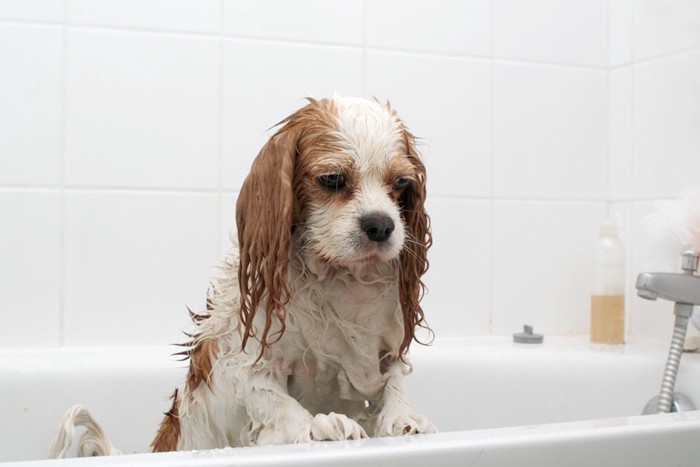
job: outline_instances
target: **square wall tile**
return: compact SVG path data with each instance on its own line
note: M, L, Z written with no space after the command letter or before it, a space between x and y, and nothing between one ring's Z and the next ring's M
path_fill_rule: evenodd
M283 39L338 44L363 45L363 0L224 0L224 34L240 36L273 39Z
M631 63L633 58L633 12L634 0L608 0L609 17L608 34L608 66L613 67Z
M608 196L609 200L632 199L633 141L633 110L634 106L633 85L633 69L631 65L613 70L609 73L608 90L608 121L609 125L608 150Z
M633 24L634 36L634 57L635 61L641 60L682 50L700 45L700 2L693 0L634 0Z
M433 245L429 252L430 267L424 278L428 291L421 303L426 319L438 338L489 334L491 267L491 201L479 201L444 198L428 197L426 208L431 218L431 225L433 236Z
M224 46L223 137L222 186L227 189L238 190L249 171L253 160L274 130L268 130L289 115L307 104L305 97L332 97L336 92L344 96L362 96L362 52L358 49L326 46L301 45L241 40L226 40Z
M181 331L190 329L187 306L196 311L203 309L210 280L216 273L214 268L218 259L217 194L177 194L133 192L68 192L66 197L65 238L66 257L65 296L65 341L68 346L156 344L170 344L184 342L186 338Z
M60 28L24 25L10 25L2 24L0 30L0 135L0 183L46 185L54 185L60 183L61 145L61 100L62 32Z
M218 188L219 110L219 40L200 37L122 32L108 32L68 30L66 143L66 183L70 185L93 186L190 188Z
M24 191L2 190L0 194L0 217L4 222L0 231L0 305L3 310L3 324L0 328L0 347L6 348L25 347L50 347L59 345L60 321L60 193L51 191Z
M510 334L521 329L524 324L530 324L543 333L567 334L590 332L590 298L592 279L594 246L599 233L599 227L606 217L606 203L549 203L516 201L510 202L496 201L494 211L493 331L497 334Z
M491 62L468 59L436 57L432 56L369 50L367 58L367 96L374 96L383 101L388 99L412 133L418 137L428 175L428 191L431 196L490 196L492 191L491 178Z
M608 63L608 43L607 39L608 15L608 0L527 0L494 0L494 52L496 58L546 62L550 63L606 67Z
M43 21L51 21L58 22L63 20L64 6L64 2L56 0L2 0L0 3L0 18Z
M674 197L682 191L700 187L700 49L634 65L634 142L633 193L636 199L651 199L667 197Z
M607 72L601 71L496 62L495 66L494 93L494 189L496 198L566 199L571 200L603 200L607 198Z
M220 0L102 0L98 1L88 0L68 0L67 19L69 23L126 27L151 28L162 30L189 31L218 33L221 28Z
M387 0L366 2L367 43L368 47L376 47L418 51L484 56L491 56L491 0L474 0L466 2L461 0L448 0L437 3L429 0Z

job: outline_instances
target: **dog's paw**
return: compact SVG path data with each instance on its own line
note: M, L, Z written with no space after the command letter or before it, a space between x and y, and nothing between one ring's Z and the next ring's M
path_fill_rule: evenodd
M389 436L397 436L410 434L429 433L433 433L437 432L436 427L424 416L417 414L405 414L390 418L383 418L378 425L374 435L378 437Z
M307 426L302 427L302 431L296 442L325 441L342 440L359 439L368 437L365 431L358 423L344 415L331 412L328 414L317 414L308 422Z

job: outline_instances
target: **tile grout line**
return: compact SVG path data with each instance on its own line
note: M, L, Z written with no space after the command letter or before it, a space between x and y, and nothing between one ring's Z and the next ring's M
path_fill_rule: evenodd
M636 75L635 71L637 67L637 64L634 59L635 55L634 36L635 30L633 20L630 27L631 29L630 33L632 40L630 43L630 54L632 57L632 61L630 70L631 76L629 85L631 94L630 123L629 121L630 129L630 170L628 182L630 182L629 197L633 200L637 199L634 181L635 163L635 152L636 147L635 140L635 121L636 97L635 93ZM633 19L635 14L634 2L630 2L630 14Z
M490 241L489 248L489 285L488 308L488 317L487 330L489 335L494 334L494 318L495 312L494 308L495 286L494 282L495 278L495 244L494 240L495 236L495 186L496 176L495 172L496 136L496 122L495 95L496 91L495 80L495 71L496 67L495 58L495 10L492 2L490 5L491 11L490 10L491 23L490 28L491 54L490 61L491 75L490 79L491 93L490 99L491 113L491 129L490 168L491 172L490 177L491 181L489 207L489 237Z
M67 139L66 131L67 101L67 74L68 46L67 42L68 38L66 23L68 0L63 0L63 17L61 29L61 70L60 137L60 161L59 184L59 280L58 339L58 346L63 348L66 344L66 274L67 270L66 259L66 165Z
M606 58L607 66L605 78L606 78L606 113L605 117L606 121L606 145L605 149L606 157L605 156L606 164L605 203L606 219L610 219L611 213L611 193L612 173L611 166L612 162L611 143L611 71L610 61L611 41L611 7L610 0L607 0L606 23L606 48L607 54Z
M629 9L629 13L632 20L630 23L630 52L631 60L630 71L631 75L628 84L630 87L629 129L630 133L629 142L629 161L630 161L628 178L629 186L628 195L632 201L627 202L629 211L629 215L632 223L634 223L635 213L635 185L634 181L635 165L635 139L634 135L635 123L635 69L636 71L634 36L635 32L634 21L635 8L634 7L634 2L630 2ZM633 312L632 301L628 299L626 302L626 325L625 334L629 335L633 334L636 328L636 322L638 319L638 314ZM639 250L639 246L635 244L635 236L631 234L629 247L628 272L633 269L637 250ZM630 276L630 283L632 279Z
M496 61L500 63L554 67L594 71L607 71L609 67L571 63L563 63L505 57L495 57L493 49L493 38L494 34L492 29L492 52L490 56L471 54L452 53L438 50L424 50L408 48L375 46L369 47L366 41L366 3L364 7L363 40L360 44L345 42L331 42L320 40L316 41L262 36L251 36L239 34L227 34L222 30L215 32L205 32L149 27L125 26L85 23L70 23L64 19L63 23L46 21L20 20L5 18L0 18L0 24L34 25L41 26L62 26L69 29L96 32L109 32L140 33L162 35L177 35L222 40L246 40L255 42L274 43L288 45L344 48L357 50L365 53L370 50L381 52L427 56L444 59L458 59L484 61ZM690 50L684 50L658 56L645 60L651 60ZM492 10L492 21L494 15Z
M223 222L222 216L223 202L223 161L224 155L223 146L223 133L224 129L223 118L224 85L225 81L224 70L224 63L225 59L224 48L224 30L225 20L224 16L225 4L224 0L219 0L219 44L218 97L218 110L217 173L217 201L216 222L217 234L216 232L217 246L217 252L221 249L224 243L222 236Z
M127 194L174 195L218 195L219 191L224 195L237 193L240 188L219 188L217 181L217 186L210 188L185 188L169 186L161 187L150 186L84 185L73 185L67 184L61 185L19 184L15 185L7 184L0 184L0 192L23 192L30 191L74 193ZM497 203L542 204L594 204L608 201L604 198L548 198L544 197L538 198L527 198L514 196L468 195L451 193L443 194L436 193L431 195L431 199L440 200L483 201L493 201ZM622 198L610 200L616 203L625 202L648 202L673 198L668 196L659 196L634 199L630 198Z

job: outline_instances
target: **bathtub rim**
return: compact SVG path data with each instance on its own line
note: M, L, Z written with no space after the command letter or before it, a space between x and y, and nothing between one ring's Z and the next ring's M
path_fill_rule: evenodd
M696 438L700 435L700 410L687 413L595 419L522 426L507 426L495 428L449 431L432 435L396 438L383 438L360 441L314 443L310 445L236 448L233 455L231 449L157 454L132 454L118 458L8 461L0 464L33 467L60 465L141 465L145 466L166 465L176 466L181 465L261 465L267 463L274 465L284 460L284 465L318 465L337 464L344 459L363 459L369 456L408 456L423 452L458 452L467 458L481 452L495 452L499 450L524 447L527 443L541 445L551 442L553 447L570 444L576 440L595 445L608 436L627 438L659 432L692 432ZM666 343L647 339L632 340L628 346L610 349L592 347L584 336L547 336L544 345L509 344L507 336L476 336L467 338L447 338L438 340L433 347L415 346L415 356L451 359L459 357L452 352L455 346L462 347L466 342L470 348L499 348L505 352L546 353L550 350L562 351L572 354L596 352L598 356L625 356L646 359L650 357L660 360L665 358ZM15 369L21 371L27 361L38 362L48 349L60 360L82 370L84 365L103 364L102 358L112 356L119 361L123 358L144 368L160 368L163 363L181 371L184 365L170 357L172 346L135 346L129 347L34 349L3 350L0 357L20 354L28 360L13 359ZM700 354L688 359L691 366L700 369ZM290 464L290 455L299 460ZM50 361L45 368L55 370ZM147 357L133 360L134 356ZM158 363L153 367L154 358Z
M350 465L353 461L364 466L367 459L400 461L402 465L412 465L417 459L424 466L423 456L435 457L441 454L454 454L460 463L476 461L484 455L494 457L498 465L508 465L506 458L517 457L521 451L528 452L535 448L543 455L556 453L564 449L573 454L573 450L587 452L596 451L597 461L603 462L614 453L601 452L600 445L607 445L612 441L618 448L627 443L637 444L638 439L655 439L661 442L661 446L651 445L659 443L642 443L645 447L660 456L665 450L680 451L692 458L700 453L700 444L687 442L686 438L695 439L700 435L700 409L689 412L588 420L558 423L451 432L351 441L317 442L305 444L215 449L210 450L130 454L112 457L27 461L0 463L1 466L31 467L88 466L101 465L112 466L177 467L220 466L241 467L266 465L299 466ZM643 450L636 452L637 456L646 454Z

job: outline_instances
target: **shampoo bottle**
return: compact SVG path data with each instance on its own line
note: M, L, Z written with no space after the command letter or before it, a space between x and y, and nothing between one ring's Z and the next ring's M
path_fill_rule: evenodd
M608 220L601 226L599 238L596 245L594 257L594 270L591 299L591 329L590 338L592 343L611 344L624 344L625 324L625 248L617 233L617 225L613 222Z

